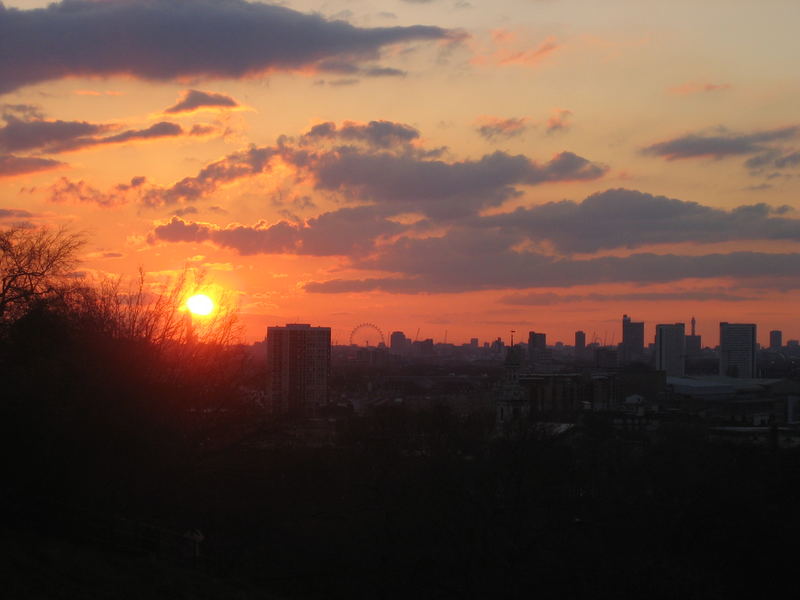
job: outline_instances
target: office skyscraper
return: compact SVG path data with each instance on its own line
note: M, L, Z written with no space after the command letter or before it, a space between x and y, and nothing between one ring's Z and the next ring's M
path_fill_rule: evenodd
M701 336L696 334L696 321L694 317L692 317L691 324L691 334L686 336L686 352L687 356L695 356L701 353L702 346L701 341Z
M528 348L529 360L532 362L536 360L540 360L545 357L547 352L546 337L546 333L537 333L533 331L529 331Z
M405 353L410 345L410 341L402 331L393 331L390 336L390 348L393 353L397 354L401 354Z
M623 315L622 326L622 353L621 360L625 363L642 359L644 347L644 322L633 322L627 314Z
M575 331L575 349L576 353L580 353L584 352L586 345L586 336L585 332L581 331Z
M669 376L685 376L685 359L686 355L685 344L685 323L677 323L675 324L660 324L656 326L655 354L656 360L656 369L663 371Z
M271 408L274 414L298 416L308 415L327 403L331 350L331 329L326 327L312 327L307 324L288 324L284 327L268 327L267 338L268 393Z
M769 334L769 345L770 349L775 350L782 348L782 331L778 330L772 330Z
M720 375L744 378L754 378L756 374L756 338L757 332L755 324L737 324L720 322L720 354L719 371Z

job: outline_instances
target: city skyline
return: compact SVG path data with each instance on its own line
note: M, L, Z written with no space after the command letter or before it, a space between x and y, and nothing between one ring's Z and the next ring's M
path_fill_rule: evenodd
M448 330L443 331L444 339L418 332L416 338L407 336L408 332L401 330L392 330L390 336L374 323L359 323L354 329L366 326L380 330L384 333L386 348L394 347L389 338L394 341L396 335L401 335L409 344L416 339L432 339L436 344L447 343L458 345L469 345L477 339L481 345L491 343L498 339L502 340L504 344L510 345L512 338L515 345L525 345L530 347L530 341L535 334L539 344L546 339L545 345L538 347L550 347L560 344L567 346L574 346L576 335L582 333L584 344L588 346L593 344L600 347L618 347L624 350L624 338L626 323L636 325L640 335L644 334L642 349L657 345L658 327L662 324L655 321L649 324L648 336L648 322L640 321L631 323L629 315L624 314L621 327L616 331L610 329L600 333L594 332L594 339L591 334L577 328L562 339L547 332L528 330L524 324L520 325L518 329L498 330L497 335L484 338L468 337L447 340ZM695 337L700 339L701 348L717 348L720 343L720 326L727 321L720 321L706 324L702 331L711 331L713 327L717 333L705 336L700 333L696 319L693 317L685 322L681 321L676 323L685 327L688 321L690 328L684 331L686 339ZM764 348L782 347L792 341L798 341L798 338L781 330L761 331L762 341L756 339L757 346ZM373 340L366 340L364 344L357 343L353 345L378 346L377 337ZM332 345L350 345L349 343L332 336ZM527 343L525 336L519 337L524 331L528 331ZM782 343L775 344L776 339Z
M545 332L549 340L570 343L579 328L588 338L622 342L618 319L625 313L645 324L645 341L653 342L656 324L696 321L704 346L718 344L719 322L757 323L762 347L770 330L782 330L785 340L800 337L793 306L800 286L800 222L795 209L800 183L800 126L796 114L797 2L777 0L765 6L743 0L720 3L563 0L505 0L489 3L334 0L292 0L279 6L239 0L181 2L166 0L49 3L39 0L2 0L0 14L6 61L0 63L0 227L65 227L88 234L78 275L135 278L141 267L154 289L186 268L202 272L238 304L246 342L263 340L267 326L288 322L324 325L341 344L362 321L440 342L490 341L510 330Z

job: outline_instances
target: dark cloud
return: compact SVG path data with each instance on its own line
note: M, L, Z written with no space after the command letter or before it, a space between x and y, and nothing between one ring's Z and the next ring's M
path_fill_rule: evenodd
M220 133L220 129L214 125L202 124L194 124L189 132L189 135L194 136L206 136L214 134Z
M786 211L775 209L765 204L743 205L730 210L719 209L691 202L624 189L612 189L590 196L581 202L568 201L552 202L473 220L476 227L499 227L502 231L534 240L547 240L557 250L565 253L594 251L612 248L634 248L650 244L692 242L697 243L720 242L735 240L800 240L800 220L786 216Z
M146 178L139 176L131 179L130 183L119 184L113 187L110 191L106 192L99 190L83 180L73 181L63 177L49 187L49 201L56 203L90 203L105 208L109 208L128 203L132 194L137 200L146 185Z
M174 105L166 109L164 113L173 114L189 112L204 108L235 108L240 106L232 97L223 94L206 92L192 89L185 91L179 101Z
M174 210L172 214L178 217L182 217L190 215L198 214L199 212L198 208L194 206L188 206Z
M361 71L361 74L368 77L404 77L407 75L406 71L394 68L388 67L375 66L366 68Z
M398 293L451 293L480 290L561 287L607 283L662 283L691 278L732 278L797 277L800 267L800 253L775 254L748 252L719 253L696 256L644 253L623 257L605 257L582 259L560 258L536 252L514 251L499 234L476 236L471 232L458 231L439 238L418 239L402 238L390 246L382 248L378 256L354 261L354 268L394 273L392 277L347 280L343 279L310 283L305 287L309 292L328 293L358 292L377 290Z
M0 178L32 173L49 170L64 166L64 163L55 160L31 157L19 157L11 155L0 155Z
M313 159L295 163L313 172L318 189L340 192L361 200L390 205L397 211L419 211L434 218L449 218L468 215L484 207L496 206L521 193L517 186L528 186L557 181L590 180L599 178L606 172L606 168L569 152L561 153L546 163L537 163L525 156L496 152L476 160L449 162L441 160L428 160L412 153L366 152L356 149L315 154Z
M374 241L382 236L395 234L403 230L403 226L382 217L370 207L355 207L321 214L304 222L281 221L273 224L260 223L255 226L232 225L225 228L220 228L211 224L188 222L176 217L154 229L150 237L151 242L161 241L174 242L197 242L210 241L222 247L233 249L242 255L287 253L320 256L344 255L349 256L361 255L374 249Z
M676 292L638 292L614 294L591 293L587 294L558 294L550 292L519 294L514 294L502 297L499 301L505 304L527 306L551 306L568 303L587 302L673 302L697 301L701 302L712 301L739 302L757 300L757 297L739 294L730 290L715 291L687 289Z
M142 198L147 205L154 206L166 205L182 202L192 202L214 192L223 184L254 176L265 171L268 167L269 161L279 152L279 148L265 147L252 147L246 150L237 152L206 166L195 176L185 178L168 188L153 188Z
M78 121L46 120L42 118L21 119L7 112L4 116L5 126L0 129L0 151L14 152L35 150L40 153L58 153L78 150L94 146L122 143L167 137L175 137L185 134L179 125L168 122L160 122L139 130L127 130L114 135L103 135L117 126Z
M47 151L52 148L71 143L78 139L103 133L112 127L105 125L95 124L83 121L71 121L24 120L8 114L4 117L6 125L0 129L0 149L9 152L29 151L36 149Z
M781 169L794 168L800 166L800 151L785 151L777 149L772 149L756 155L752 157L745 162L745 166L754 171L760 171L764 169Z
M27 120L44 119L44 114L39 106L27 104L3 104L0 108L0 114L5 121L10 116L19 118L23 120Z
M21 209L6 209L0 208L0 219L19 218L31 218L35 215L29 211Z
M108 0L101 2L86 0L65 0L42 9L24 10L9 8L0 11L0 35L7 60L0 62L0 94L26 85L71 76L98 76L131 75L142 79L168 81L184 78L239 78L277 70L307 69L327 60L341 60L353 63L377 59L384 46L408 41L453 39L452 33L438 27L416 26L407 27L359 28L343 21L329 21L317 14L304 14L282 6L237 0Z
M790 126L771 130L758 131L746 134L733 132L723 128L707 133L693 133L662 142L657 143L643 149L643 153L662 157L668 160L682 159L700 157L712 157L718 159L729 156L760 154L768 148L768 144L787 140L797 137L800 132L800 126Z
M388 148L394 146L406 144L420 137L419 131L405 124L387 121L371 121L365 124L350 122L344 122L339 128L334 122L325 122L314 126L301 137L301 144L308 145L324 140L334 140L342 142L363 142L377 148Z
M168 122L159 122L145 129L133 130L127 130L113 136L99 137L82 137L57 145L50 146L46 151L53 152L61 152L74 151L91 147L126 143L130 142L182 136L184 132L179 125Z
M230 155L205 167L195 176L185 178L169 188L150 190L143 200L151 206L195 201L216 191L221 185L260 174L269 170L271 160L277 156L296 167L303 174L312 178L317 189L339 193L346 199L380 204L397 213L414 210L442 218L470 214L484 207L498 205L522 192L516 186L531 186L549 182L598 179L608 168L569 152L558 154L546 163L538 163L525 156L497 152L477 160L450 162L438 159L443 149L426 150L417 146L419 131L407 125L384 121L373 121L366 124L344 122L340 127L332 123L319 124L295 140L283 136L274 147L254 147Z
M128 142L128 141L180 136L183 132L182 128L177 124L169 122L159 122L147 128L138 130L128 130L116 135L99 139L92 142L94 144L112 144Z
M502 118L487 116L478 119L476 130L481 136L490 141L500 138L509 139L523 134L529 127L527 118Z

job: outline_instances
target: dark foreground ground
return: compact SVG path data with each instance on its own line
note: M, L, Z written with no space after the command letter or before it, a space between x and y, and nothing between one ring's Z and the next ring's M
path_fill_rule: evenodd
M601 421L587 422L558 437L533 435L512 441L481 438L486 421L458 419L445 410L417 414L393 408L350 423L339 448L275 447L253 439L213 455L179 478L138 482L139 490L113 489L118 482L82 480L83 490L55 491L50 497L9 495L2 544L5 587L17 598L499 598L615 596L625 598L728 598L746 591L761 595L775 589L795 571L800 498L800 454L786 451L709 444L698 427L676 426L650 441L622 436ZM201 556L195 559L183 533L194 528L202 530Z
M298 424L270 422L260 408L240 393L243 381L263 386L263 379L227 347L181 345L108 333L107 321L34 309L0 335L0 537L2 589L9 598L279 598L303 600L338 598L699 598L764 597L794 576L800 527L800 455L796 451L710 443L702 423L670 423L646 435L617 430L601 417L583 416L574 428L555 436L542 433L533 422L510 440L493 436L493 414L476 411L467 416L433 403L421 411L391 404L360 417L341 415L327 446ZM204 535L197 558L184 534L197 529Z

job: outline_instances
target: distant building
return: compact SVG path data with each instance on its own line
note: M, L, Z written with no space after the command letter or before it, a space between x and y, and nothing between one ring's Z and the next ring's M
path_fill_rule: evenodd
M675 324L660 324L656 326L655 355L657 370L663 371L669 376L685 376L686 353L685 338L685 323L679 323Z
M410 342L402 331L393 331L390 336L390 348L393 353L398 354L402 354L406 352L409 346Z
M719 374L733 377L746 378L756 378L756 341L757 329L755 324L739 324L720 322L720 351Z
M312 327L308 324L288 324L283 327L268 327L267 334L268 397L273 413L281 415L302 416L311 414L318 408L326 404L328 399L328 381L330 369L331 345L331 329L326 327Z
M478 348L479 344L479 339L477 338L471 338L470 341L470 347L473 348Z
M686 336L685 341L685 347L687 356L696 356L700 354L702 350L702 345L701 336L696 334L696 321L694 317L692 317L691 324L691 334Z
M625 363L642 360L644 348L644 322L633 322L627 314L623 315L622 326L621 362Z
M778 330L772 330L769 334L769 348L773 350L777 350L782 348L782 331Z
M581 353L585 350L586 346L586 336L585 332L581 331L575 331L575 349L576 353Z
M432 338L412 342L411 347L413 355L417 357L431 357L435 355L434 342Z
M594 361L595 367L603 369L616 369L619 365L619 353L616 348L602 347L597 346L594 350Z
M546 333L537 333L533 331L530 331L528 341L528 352L530 363L545 358L547 354Z

